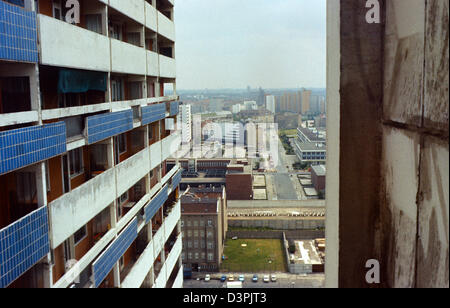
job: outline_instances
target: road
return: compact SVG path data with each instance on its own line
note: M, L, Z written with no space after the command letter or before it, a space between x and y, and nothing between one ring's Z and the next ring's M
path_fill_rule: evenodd
M276 167L277 173L271 174L266 175L272 177L271 181L274 186L274 190L276 195L276 200L298 200L297 188L292 181L291 172L293 172L290 160L286 157L285 150L281 141L278 144L278 163ZM296 177L293 179L296 180Z
M324 274L318 274L303 276L283 273L281 274L277 274L277 282L271 282L267 283L263 282L263 278L264 274L258 274L258 282L252 282L253 274L246 274L244 283L243 284L243 288L249 289L256 288L324 288L325 279ZM220 274L214 274L209 282L204 282L204 274L201 280L192 279L190 280L184 280L184 288L224 288L227 282L222 282L217 278L221 276ZM234 274L235 278L239 277L239 274Z

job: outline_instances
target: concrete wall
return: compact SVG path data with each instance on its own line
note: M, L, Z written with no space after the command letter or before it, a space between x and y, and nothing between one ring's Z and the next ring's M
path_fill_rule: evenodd
M310 230L325 227L325 219L313 220L308 220L280 219L276 219L270 220L266 219L256 220L257 219L248 220L228 219L228 227L256 228L268 228L278 230Z
M289 240L291 239L296 240L307 240L321 238L325 237L325 231L303 230L293 230L291 231L228 231L227 235L227 239L231 239L236 236L242 239L282 239L282 234L285 233L286 239Z
M365 1L329 1L328 30L334 31L331 26L339 26L338 42L328 34L328 127L338 131L339 144L330 135L327 183L327 248L326 283L328 287L449 287L448 264L448 214L449 210L448 189L449 182L448 147L448 0L401 0L381 1L381 24L366 23ZM370 259L376 259L381 263L381 285L367 285L365 262ZM332 159L338 160L338 178L334 164L329 164ZM338 158L330 153L339 153ZM331 9L337 9L338 15Z
M382 181L383 193L381 201L381 232L382 250L386 253L384 261L387 266L384 273L387 285L394 287L426 287L449 286L448 245L449 198L448 193L449 182L448 125L448 25L449 0L398 0L387 1L384 57L384 90L382 128Z

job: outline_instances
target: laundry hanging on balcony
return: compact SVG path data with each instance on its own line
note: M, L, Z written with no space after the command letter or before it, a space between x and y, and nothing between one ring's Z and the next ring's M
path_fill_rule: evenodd
M61 69L59 72L58 89L58 93L84 93L90 90L94 90L106 92L107 88L107 74L99 72L92 72L77 70Z

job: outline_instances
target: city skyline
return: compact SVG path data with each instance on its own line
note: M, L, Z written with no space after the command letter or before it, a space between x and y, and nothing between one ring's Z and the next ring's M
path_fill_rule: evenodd
M255 88L297 88L301 87L314 88L325 88L326 43L325 1L289 0L281 2L248 0L244 2L233 0L229 1L217 0L212 7L206 0L187 0L176 3L179 7L175 15L177 39L176 53L178 77L177 88L183 90L245 88L249 86ZM205 26L205 17L212 22Z

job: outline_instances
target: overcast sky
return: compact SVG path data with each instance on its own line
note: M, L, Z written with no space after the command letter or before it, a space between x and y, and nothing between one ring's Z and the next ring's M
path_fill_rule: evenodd
M176 0L175 7L177 78L177 89L208 89L257 87L272 88L325 87L326 67L326 0Z

